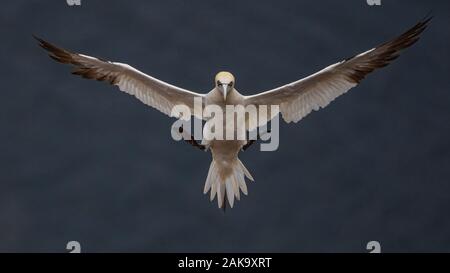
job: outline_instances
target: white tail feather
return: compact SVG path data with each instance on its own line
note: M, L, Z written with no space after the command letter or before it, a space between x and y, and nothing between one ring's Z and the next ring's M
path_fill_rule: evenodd
M217 190L217 185L219 184L215 183L212 183L211 188L210 200L211 202L214 198L216 194Z
M246 195L248 194L245 177L253 181L255 181L251 175L240 160L236 158L232 163L228 162L222 165L213 159L210 165L209 171L205 183L204 190L204 194L211 190L210 197L211 202L214 199L217 193L217 200L219 208L225 207L227 200L231 208L234 206L234 199L240 200L240 191Z
M218 204L219 208L223 206L225 201L225 184L223 183L219 183L217 186L217 196Z
M238 200L240 200L240 194L239 187L238 183L239 183L237 179L236 180L235 172L233 172L233 174L231 178L233 186L233 190L236 198Z
M239 185L240 190L246 195L248 195L247 187L245 182L244 173L235 171L234 174Z
M237 159L240 165L243 170L246 177L252 181L254 181L254 179L250 173L239 159Z
M215 163L213 160L210 165L210 166L207 177L204 188L204 194L205 194L210 190L211 186L212 177L213 170L215 167Z
M235 193L234 193L232 176L229 176L225 183L226 189L227 198L229 202L231 208L233 207L234 203L234 201Z

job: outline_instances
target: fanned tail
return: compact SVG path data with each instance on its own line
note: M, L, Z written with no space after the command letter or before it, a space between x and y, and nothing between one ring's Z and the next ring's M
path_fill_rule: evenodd
M248 194L245 178L246 177L252 181L254 180L250 173L239 159L237 157L234 161L221 164L213 159L210 165L204 188L204 194L211 190L210 197L211 202L217 194L218 207L225 209L227 201L232 209L234 203L234 199L240 200L240 192L246 195Z

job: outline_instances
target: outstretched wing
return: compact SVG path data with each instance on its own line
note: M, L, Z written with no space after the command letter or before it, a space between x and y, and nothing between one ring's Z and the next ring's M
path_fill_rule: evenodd
M70 52L64 49L59 48L39 38L35 37L39 42L40 46L49 51L49 56L53 59L59 62L73 65L74 67L72 74L79 75L85 78L109 82L110 84L118 86L120 90L134 96L147 105L155 108L165 114L171 116L172 108L176 105L185 105L189 107L192 115L194 112L194 98L199 98L203 101L204 95L189 91L169 84L147 75L136 69L126 64L107 61L84 55Z
M431 18L427 18L417 24L405 33L394 39L370 50L330 66L308 77L272 90L246 97L245 99L246 105L279 105L279 110L286 122L298 122L313 110L318 110L325 107L332 101L360 83L365 76L376 69L385 66L398 57L401 51L418 41L420 35L426 28ZM278 113L271 113L271 117L275 116ZM249 123L255 125L255 121ZM250 125L251 129L255 126Z

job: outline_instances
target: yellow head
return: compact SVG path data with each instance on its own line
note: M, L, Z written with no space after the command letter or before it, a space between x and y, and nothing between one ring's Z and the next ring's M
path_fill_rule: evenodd
M235 78L232 74L228 72L223 71L218 73L215 77L215 82L216 88L217 88L222 92L224 99L225 100L226 100L227 94L229 91L233 90L235 82Z

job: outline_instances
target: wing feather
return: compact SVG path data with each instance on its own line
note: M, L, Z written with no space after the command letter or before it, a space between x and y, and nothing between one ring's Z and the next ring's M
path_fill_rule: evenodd
M426 28L432 17L422 20L413 27L398 37L377 47L327 67L319 72L297 81L269 91L254 95L245 97L245 101L246 105L279 105L279 110L286 122L298 122L314 110L318 110L325 107L335 99L360 83L363 78L368 74L377 69L385 66L397 58L402 50L410 46L419 40L421 34ZM270 117L274 116L278 113L269 113ZM256 124L254 121L249 124Z
M199 98L203 101L204 95L186 90L169 84L147 75L136 69L126 64L108 61L77 53L73 53L61 48L55 46L35 36L38 41L40 46L49 52L49 56L56 61L61 63L70 64L74 66L72 73L88 79L94 79L100 81L105 81L113 85L118 86L120 90L134 96L145 104L154 108L167 115L171 116L172 108L176 105L185 105L189 107L193 115L194 111L194 98Z

